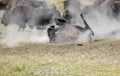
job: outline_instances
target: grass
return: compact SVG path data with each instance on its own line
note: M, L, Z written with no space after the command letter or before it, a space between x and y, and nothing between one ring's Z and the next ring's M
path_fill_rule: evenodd
M107 40L97 41L90 43L83 44L82 46L78 46L77 44L54 44L47 44L29 43L21 43L19 46L15 47L7 47L6 45L2 44L0 44L0 76L119 76L120 74L120 45L119 47L120 42L119 40L115 40L109 39Z

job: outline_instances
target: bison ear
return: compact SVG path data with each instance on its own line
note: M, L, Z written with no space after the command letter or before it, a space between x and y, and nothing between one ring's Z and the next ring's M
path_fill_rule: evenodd
M55 21L57 25L63 25L70 22L68 22L68 21L62 18L55 18Z

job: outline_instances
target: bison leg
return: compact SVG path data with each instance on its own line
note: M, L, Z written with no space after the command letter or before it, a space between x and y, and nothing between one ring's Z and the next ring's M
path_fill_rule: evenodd
M19 26L19 31L24 31L26 27L25 23L21 23L23 24L18 24Z

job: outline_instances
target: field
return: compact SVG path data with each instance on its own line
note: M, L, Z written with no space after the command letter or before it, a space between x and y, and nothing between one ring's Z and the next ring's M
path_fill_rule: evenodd
M61 44L47 44L49 43L44 44L33 42L22 42L16 46L10 47L6 44L2 43L3 40L0 37L0 76L120 76L120 40L114 39L108 39L96 41L89 43L79 44L75 43ZM63 10L61 5L60 2L56 2L56 0L50 0L50 3L55 3L61 12ZM0 33L5 33L7 28L0 24ZM86 3L90 4L89 2ZM87 4L84 2L83 2L83 3ZM10 41L9 39L8 42ZM48 0L44 0L46 1ZM86 1L88 0L84 0Z
M9 47L3 44L0 44L0 76L119 76L120 74L120 45L119 47L120 41L118 40L109 39L107 40L96 41L91 43L86 43L82 45L80 44L48 44L30 43L20 43L19 46L15 47Z

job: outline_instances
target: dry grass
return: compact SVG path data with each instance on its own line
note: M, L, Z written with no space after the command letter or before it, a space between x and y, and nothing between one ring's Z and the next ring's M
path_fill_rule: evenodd
M83 44L83 46L79 46L76 44L54 44L47 44L29 43L21 43L19 46L10 48L10 47L5 46L7 45L0 44L0 76L119 76L120 74L120 45L119 47L120 42L119 40L115 40L109 39L110 40L97 41L90 43Z

